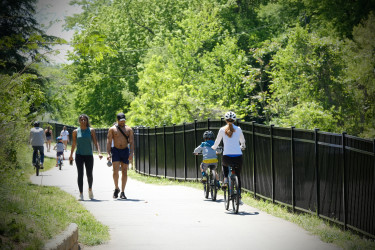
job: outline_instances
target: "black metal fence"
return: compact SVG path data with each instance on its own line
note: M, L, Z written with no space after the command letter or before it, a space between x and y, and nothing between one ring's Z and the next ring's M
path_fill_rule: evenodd
M56 142L56 137L58 137L63 129L64 126L66 126L69 133L69 140L68 145L71 145L72 141L72 136L73 132L77 127L56 123L50 123L42 122L41 125L45 130L49 124L50 128L51 127L53 133L52 137L52 141ZM106 152L107 137L108 131L109 128L102 128L98 129L95 129L97 140L98 140L101 151L102 152ZM97 151L95 145L92 145L93 151Z
M316 214L324 218L371 237L375 237L375 140L371 141L348 135L344 133L338 134L322 132L317 129L313 131L291 128L282 128L244 122L237 122L244 132L247 148L244 152L244 161L242 173L242 188L258 196L285 205L293 209ZM147 175L186 180L198 180L200 176L199 166L201 159L192 154L194 148L200 144L204 131L211 130L217 134L220 127L224 125L224 120L216 121L207 120L175 126L150 127L135 127L135 166L137 171Z

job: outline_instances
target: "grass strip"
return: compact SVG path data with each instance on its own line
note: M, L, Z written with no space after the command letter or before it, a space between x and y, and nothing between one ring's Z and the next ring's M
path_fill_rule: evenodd
M345 231L334 224L324 220L313 214L301 213L293 213L289 212L288 208L278 204L274 204L267 200L253 198L252 194L248 193L242 193L242 201L246 204L269 214L286 220L296 224L312 234L318 236L323 242L332 243L344 249L356 250L363 249L375 249L375 243L374 239L369 239L356 234L350 231ZM146 183L158 185L182 185L191 187L202 190L202 184L197 182L186 182L178 180L167 179L163 177L152 177L140 174L133 170L129 170L128 174L130 178ZM223 191L217 193L223 195Z
M29 176L35 174L35 169L30 165L31 150L25 147L25 155L19 156L20 160L22 166L15 170L0 171L0 197L2 201L0 205L0 249L41 249L48 240L65 230L70 223L77 223L79 230L79 243L91 246L101 244L109 240L109 228L97 221L92 214L87 211L73 196L56 187L35 185L30 182ZM54 167L56 163L55 159L45 158L45 171Z

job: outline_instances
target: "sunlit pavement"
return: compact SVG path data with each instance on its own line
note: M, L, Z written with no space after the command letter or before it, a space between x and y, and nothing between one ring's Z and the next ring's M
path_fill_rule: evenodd
M218 201L214 202L204 199L203 191L192 188L180 186L161 186L142 183L129 178L125 192L128 200L112 199L114 187L112 176L112 168L106 166L106 159L99 160L95 155L94 166L94 181L93 186L94 200L88 199L86 174L84 181L84 200L82 204L102 223L109 226L111 239L105 244L94 247L85 247L85 249L169 249L173 250L192 249L289 249L340 249L334 245L325 243L296 225L270 215L246 205L240 206L240 211L237 215L225 210L222 197L218 196ZM32 183L38 184L56 186L78 198L77 172L75 165L71 166L68 160L70 152L65 152L65 160L61 171L56 167L49 171L41 172L39 176L31 176ZM55 157L56 151L45 152L46 156Z

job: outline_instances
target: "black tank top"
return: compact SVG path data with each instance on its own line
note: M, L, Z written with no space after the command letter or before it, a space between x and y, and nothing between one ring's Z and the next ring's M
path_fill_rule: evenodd
M51 136L51 132L49 131L47 131L46 134L47 137Z

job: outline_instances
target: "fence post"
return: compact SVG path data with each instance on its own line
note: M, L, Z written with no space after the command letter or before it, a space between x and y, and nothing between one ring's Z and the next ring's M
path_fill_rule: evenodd
M143 133L143 174L146 175L145 163L146 159L146 135L145 137L146 131L146 127L142 127Z
M320 216L320 187L319 168L319 160L318 141L318 133L319 129L317 128L314 129L314 133L315 151L314 149L315 157L315 166L316 184L316 197L317 215Z
M175 125L177 124L173 124L173 147L174 163L174 178L176 181L176 170L177 172L176 167L176 149L175 134Z
M197 119L195 119L194 122L194 143L196 144L194 144L196 147L197 143ZM195 163L196 175L196 179L197 181L199 177L198 166L198 156L195 156Z
M155 138L155 162L156 172L156 176L158 176L158 154L157 139L157 127L155 124L155 134L154 132Z
M165 133L166 124L164 124L163 127L163 135L164 151L164 175L165 179L167 175L167 162L166 147L166 131Z
M252 138L253 154L253 184L254 198L256 198L256 157L255 140L255 121L252 121Z
M184 178L186 182L187 176L186 155L186 126L185 128L186 124L184 121L183 126L183 145L184 161Z
M140 164L139 166L140 161L139 157L140 151L139 153L140 149L139 134L139 127L136 127L136 131L137 131L136 135L136 139L137 145L134 149L135 155L136 156L136 160L135 169L140 170ZM136 150L139 152L135 152Z
M292 208L293 214L295 211L295 168L295 154L294 133L294 126L292 126L291 129L291 164L292 182Z
M343 132L342 135L342 173L343 171L342 178L342 182L343 182L342 186L343 190L342 189L343 195L343 204L344 222L344 230L348 229L347 228L347 193L346 174L346 162L345 145L346 141L345 140L346 132Z
M272 187L272 201L274 204L275 200L274 194L275 192L275 176L273 156L273 129L274 125L272 123L270 126L270 149L271 157L270 161L271 165L271 169Z
M150 137L149 131L150 127L147 127L147 136L148 152L148 175L150 176L151 161L150 150L150 140L149 135Z

